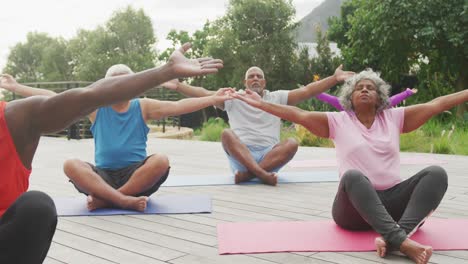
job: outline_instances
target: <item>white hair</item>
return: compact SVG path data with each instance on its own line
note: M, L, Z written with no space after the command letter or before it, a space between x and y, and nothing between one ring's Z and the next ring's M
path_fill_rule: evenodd
M377 94L379 98L379 101L376 107L376 112L379 112L385 109L389 108L390 104L389 99L389 93L391 86L384 81L384 80L380 78L380 73L375 72L371 69L367 69L347 79L341 89L339 97L340 103L343 107L344 110L351 111L353 110L352 97L355 87L360 81L364 80L368 80L372 82L376 87Z
M263 76L263 78L265 78L264 73L262 69L256 66L253 66L251 67L246 71L245 76L245 80L249 79L248 78L248 74L251 72L249 71L256 70L260 71Z
M134 73L131 69L131 68L124 64L118 64L111 66L107 71L104 78L107 78L118 75L125 74L129 74Z

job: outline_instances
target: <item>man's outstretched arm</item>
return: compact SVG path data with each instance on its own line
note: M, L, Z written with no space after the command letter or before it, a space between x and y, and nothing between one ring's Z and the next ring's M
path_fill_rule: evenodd
M212 95L198 98L188 98L173 102L169 101L162 101L151 99L141 99L142 110L143 110L145 120L155 120L163 118L169 116L175 116L196 111L207 107L213 105L221 104L225 102L224 101L232 99L232 95L236 92L231 88L222 88L216 93Z
M62 130L78 119L89 114L99 107L131 99L151 88L175 78L186 77L215 73L223 66L221 60L207 58L188 60L183 54L190 48L190 44L184 44L181 48L175 51L164 66L133 74L118 76L100 80L86 88L71 89L52 97L36 96L20 100L16 100L7 104L5 110L5 117L16 148L24 165L28 167L31 163L41 134Z
M57 94L54 91L26 86L18 83L17 82L11 75L7 74L1 74L0 77L0 88L3 88L10 91L11 92L18 94L24 97L28 97L38 95L49 96L53 96Z
M41 100L32 114L35 118L33 118L34 125L40 133L45 133L60 130L67 126L75 120L90 113L99 107L131 99L141 94L149 89L174 78L189 77L213 73L216 73L222 66L222 61L209 58L195 59L187 59L183 54L190 48L190 44L185 44L173 53L166 64L158 68L155 68L133 74L118 76L97 81L86 88L72 89L64 92L52 97Z
M188 60L184 55L185 51L190 48L190 44L184 44L181 48L175 51L171 56L166 64L161 67L148 70L133 74L118 76L97 81L86 88L82 88L72 89L51 97L34 97L9 103L6 110L8 113L7 119L11 130L18 131L25 128L30 129L31 133L39 135L43 133L47 133L62 130L76 120L90 113L99 107L131 99L149 89L174 78L185 77L189 77L201 75L215 73L223 66L222 61L210 58L194 59ZM25 113L24 118L15 121L15 117L20 113Z
M204 97L213 95L217 92L215 91L208 90L202 87L194 86L181 82L176 79L166 82L161 85L165 88L176 91L187 97ZM215 106L221 109L224 109L224 102L221 102L215 105Z
M324 92L334 86L342 82L356 73L348 71L342 71L342 65L340 65L335 71L334 75L328 77L322 80L310 83L308 85L292 90L288 94L288 100L287 105L295 105L301 102L317 95Z

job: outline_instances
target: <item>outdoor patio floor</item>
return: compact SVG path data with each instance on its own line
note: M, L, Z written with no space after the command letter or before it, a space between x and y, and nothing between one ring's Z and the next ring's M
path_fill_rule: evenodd
M217 247L216 224L226 222L265 221L299 221L331 218L331 207L338 182L327 183L311 183L281 184L275 187L258 184L238 186L234 185L182 187L162 187L155 195L172 194L207 194L211 196L213 205L213 212L209 214L104 216L96 217L60 217L55 235L45 263L51 264L60 263L168 263L181 264L240 263L247 264L288 263L292 264L309 263L411 263L406 257L391 255L383 259L378 257L375 252L314 252L280 253L233 255L219 255ZM93 163L94 145L93 140L71 140L42 137L33 165L30 189L43 191L54 197L75 196L80 195L68 181L62 170L62 163L69 158L79 158ZM220 143L149 138L148 153L162 153L168 155L171 163L171 175L190 175L197 176L229 173L228 163ZM401 153L402 158L417 155L447 161L443 166L449 174L449 188L441 204L432 217L443 218L468 218L468 156L441 155L406 153ZM335 150L330 148L318 148L300 147L294 160L319 159L335 159ZM468 263L468 251L436 251L431 259L431 263ZM401 171L404 177L411 176L426 165L402 165ZM337 168L293 168L286 166L282 171L329 171Z

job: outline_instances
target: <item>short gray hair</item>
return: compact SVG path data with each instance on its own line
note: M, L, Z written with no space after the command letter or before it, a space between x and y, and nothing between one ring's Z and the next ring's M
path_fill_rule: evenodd
M371 69L367 69L347 79L342 87L340 91L339 99L342 106L346 111L350 111L354 110L352 103L352 95L356 85L363 80L369 80L373 82L376 87L377 94L378 94L380 103L377 107L376 112L379 112L390 107L389 97L389 93L391 86L385 82L381 77L380 79L380 73L375 72Z
M107 71L104 78L108 78L116 75L125 74L129 74L134 73L131 69L131 68L124 64L118 64L111 66Z
M253 66L251 67L246 71L245 76L245 80L249 79L248 78L248 74L251 73L249 72L255 69L256 70L260 71L262 74L264 79L265 77L263 70L259 67L257 66Z

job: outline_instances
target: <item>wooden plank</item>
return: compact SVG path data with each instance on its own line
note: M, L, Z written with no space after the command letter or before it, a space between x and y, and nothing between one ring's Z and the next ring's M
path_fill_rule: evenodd
M332 262L319 259L312 258L310 257L297 254L289 253L271 253L267 254L256 254L257 257L277 263L299 264L305 263L310 264L326 264L335 263L337 262Z
M92 255L58 243L53 242L50 249L48 253L48 259L56 259L59 263L76 264L89 263L96 264L107 264L118 263L113 261L112 261L101 258L97 256Z
M161 264L165 262L153 258L142 255L138 253L129 251L123 248L119 248L109 245L98 240L89 239L78 235L62 231L63 230L57 229L54 238L56 242L79 251L107 260L117 263L130 263L141 264L148 263ZM80 260L80 263L87 263L85 262Z
M179 264L217 264L222 263L231 264L240 264L238 263L247 264L269 264L276 263L258 258L253 257L245 260L241 258L244 255L227 255L223 256L219 255L208 258L203 256L192 255L188 255L183 257L172 260L168 263Z
M368 260L361 258L348 255L342 253L326 252L321 252L310 256L310 258L317 259L334 263L358 264L370 264L379 263L378 261L374 261Z
M374 252L305 252L235 255L219 256L217 246L216 225L225 222L266 221L282 221L318 219L330 219L332 206L338 182L320 183L281 184L276 187L261 185L238 186L234 185L218 186L162 187L156 195L169 194L209 194L213 200L213 214L119 216L83 217L60 218L57 232L45 263L53 264L62 263L96 263L100 264L119 263L216 263L225 264L250 263L254 264L289 263L413 263L404 257L391 255L383 259L376 256ZM57 196L80 196L62 172L63 161L71 157L93 162L93 140L74 140L50 139L44 138L41 142L33 166L34 170L31 176L31 189L38 189ZM163 153L169 155L171 162L171 175L203 175L220 173L225 174L230 173L226 157L219 143L160 139L150 138L148 142L148 153ZM425 156L449 161L443 165L449 175L449 188L442 202L432 217L445 218L468 218L468 179L466 175L468 156L438 155L424 154ZM447 264L468 262L468 251L439 251L434 253L431 263ZM296 159L335 159L335 149L301 147L296 155ZM419 165L401 166L401 176L408 177L428 166ZM301 172L307 173L311 168L299 169L286 166L282 171ZM337 168L314 168L314 171L329 171ZM415 153L402 153L402 157L412 157Z
M140 228L140 219L129 219L125 217L120 217L114 216L112 217L93 217L86 220L86 224L109 232L117 232L122 235L127 237L165 247L192 255L208 261L219 260L218 250L214 247L208 246L188 240L170 236L164 234L158 233L158 230L149 231ZM224 263L259 263L257 259L244 255L227 256L223 258ZM82 218L74 218L73 220L83 222ZM184 259L184 257L176 258L173 260Z

